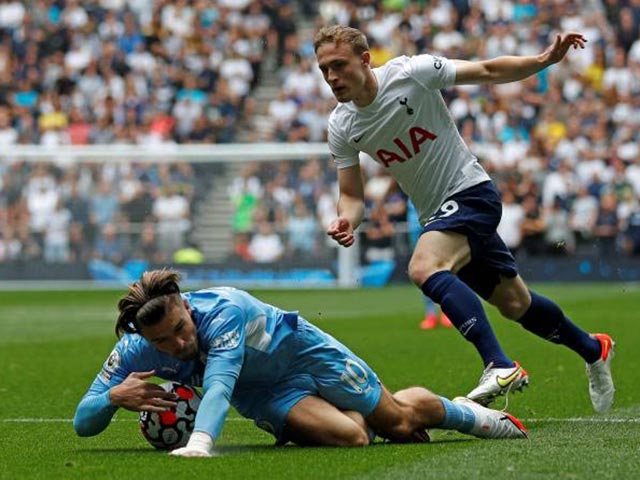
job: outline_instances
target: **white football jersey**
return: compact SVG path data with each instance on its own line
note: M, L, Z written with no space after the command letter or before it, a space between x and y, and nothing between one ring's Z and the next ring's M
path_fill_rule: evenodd
M488 175L465 144L458 131L439 90L454 85L456 73L454 61L426 54L410 57L397 57L381 67L373 69L378 85L378 91L373 103L363 108L357 107L353 102L341 103L334 109L329 119L328 130L329 148L339 169L359 164L358 152L363 151L385 167L416 206L422 225L433 215L446 198L456 193L490 179Z

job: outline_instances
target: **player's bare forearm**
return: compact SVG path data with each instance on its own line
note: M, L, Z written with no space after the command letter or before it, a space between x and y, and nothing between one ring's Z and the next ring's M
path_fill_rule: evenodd
M486 71L485 76L485 82L494 84L514 82L524 79L534 74L550 65L543 55L543 54L533 56L503 56L481 62Z
M355 165L347 168L338 169L338 180L340 192L337 209L338 217L348 220L353 230L357 228L363 220L364 214L364 188L361 171L359 165Z
M565 57L570 48L583 48L587 40L580 34L571 32L566 34L557 35L553 44L540 54L531 56L501 56L489 60L469 62L471 61L454 60L456 67L456 84L490 84L507 83L522 80L553 64L557 63Z
M341 193L337 208L338 216L348 220L353 230L355 230L361 223L364 217L364 201L358 198L355 198Z
M338 179L340 195L338 202L337 210L338 216L327 228L327 234L333 238L337 243L345 247L351 246L355 241L354 231L360 224L364 216L364 189L359 165L355 165L348 167L338 169Z
M342 192L338 204L338 217L327 227L327 234L335 240L339 244L345 247L349 247L354 244L355 240L354 230L360 225L364 215L364 201L359 198L352 197Z

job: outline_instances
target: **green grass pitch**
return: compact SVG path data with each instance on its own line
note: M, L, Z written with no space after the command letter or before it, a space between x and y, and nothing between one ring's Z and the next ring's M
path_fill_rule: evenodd
M640 285L565 285L538 285L540 291L559 302L574 320L589 331L607 331L617 340L614 374L617 390L615 408L606 415L594 415L589 402L583 362L570 350L537 339L513 323L501 319L494 309L488 309L494 327L508 354L522 363L529 372L532 385L522 394L510 394L508 408L531 429L529 441L484 441L449 432L432 432L433 443L424 445L392 445L379 443L362 449L272 447L272 438L232 411L219 442L221 456L210 459L177 459L151 449L139 433L135 413L121 411L104 434L91 438L77 438L70 423L75 407L114 345L115 304L123 291L64 292L0 292L0 479L105 478L275 478L476 479L525 479L638 478L640 463ZM260 298L286 309L298 309L306 318L338 338L367 361L391 390L419 384L450 397L468 392L481 374L481 363L474 349L455 331L442 329L426 332L418 328L423 306L417 291L409 286L371 290L271 291L256 292Z

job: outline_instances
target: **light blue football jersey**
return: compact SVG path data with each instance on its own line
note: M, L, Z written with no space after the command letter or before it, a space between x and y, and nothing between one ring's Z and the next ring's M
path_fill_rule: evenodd
M215 439L219 437L229 408L235 386L251 387L269 386L283 375L296 353L296 341L287 341L296 328L298 317L297 312L287 312L260 301L246 292L228 287L208 289L182 294L191 306L199 343L200 358L192 361L182 361L161 352L143 337L137 334L125 334L118 342L78 407L74 421L74 426L79 434L85 436L95 435L106 428L117 408L110 405L109 389L123 381L130 373L155 370L157 376L167 380L178 381L197 386L203 386L205 394L196 418L195 431L207 432Z

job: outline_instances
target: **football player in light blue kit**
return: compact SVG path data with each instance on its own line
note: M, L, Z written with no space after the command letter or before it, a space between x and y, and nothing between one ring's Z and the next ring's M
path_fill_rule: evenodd
M178 273L170 270L155 270L143 274L140 280L130 285L128 294L120 300L116 332L120 339L77 408L73 426L80 437L96 435L107 427L118 408L161 412L175 405L173 395L145 379L153 376L203 387L204 395L196 416L194 432L185 447L172 451L172 456L212 456L230 406L274 435L280 444L291 441L300 445L354 446L370 444L374 434L394 441L417 442L428 440L426 428L453 429L483 438L525 438L526 430L515 417L504 412L488 409L466 398L448 400L420 387L414 387L391 394L380 382L368 365L343 345L293 312L287 312L262 302L244 291L228 288L215 288L180 294Z

